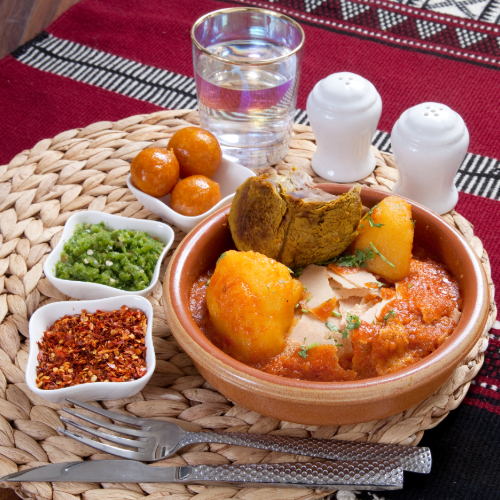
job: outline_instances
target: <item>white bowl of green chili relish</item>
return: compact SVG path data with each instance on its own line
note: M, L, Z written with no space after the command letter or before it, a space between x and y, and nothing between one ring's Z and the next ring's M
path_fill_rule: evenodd
M83 401L91 401L126 398L135 395L145 387L154 372L156 361L152 338L153 310L151 304L146 298L136 295L122 296L98 300L55 302L42 307L31 316L29 324L30 350L26 370L26 382L30 390L35 394L50 402L60 404L67 398L73 398ZM132 380L120 381L100 381L93 372L88 382L50 390L39 388L40 382L37 378L37 370L43 359L39 362L40 347L43 343L44 334L57 322L65 316L81 316L83 310L89 315L101 311L108 313L120 310L124 306L130 309L129 313L139 310L147 317L146 333L141 335L141 347L143 338L145 345L146 373L143 369L135 376L141 376ZM55 375L61 379L65 375L76 375L83 368L101 374L103 367L116 373L117 377L123 378L123 365L133 370L132 362L119 358L126 355L127 347L117 342L108 347L108 339L103 340L97 333L94 340L96 349L90 353L95 355L95 359L90 359L87 366L77 362L80 355L90 356L88 346L79 350L78 346L82 338L76 338L76 334L73 330L70 334L64 334L61 339L63 343L55 342ZM82 323L82 329L86 327L88 336L92 336L87 323ZM121 337L124 331L119 331L116 336ZM115 378L108 374L108 379ZM129 336L133 330L130 327ZM113 353L110 358L108 353Z
M219 209L231 203L237 189L246 179L256 175L253 171L241 165L222 157L221 166L211 179L220 185L222 199L208 211L198 216L185 216L173 210L170 206L170 194L161 198L156 198L145 193L138 189L133 183L130 174L127 179L127 186L141 203L144 207L185 232L188 232L210 215Z
M71 216L66 223L60 240L44 263L44 273L51 283L60 291L70 297L80 299L101 299L116 296L138 295L147 296L158 281L161 263L172 244L174 239L174 232L171 227L162 222L121 217L100 212L86 211Z

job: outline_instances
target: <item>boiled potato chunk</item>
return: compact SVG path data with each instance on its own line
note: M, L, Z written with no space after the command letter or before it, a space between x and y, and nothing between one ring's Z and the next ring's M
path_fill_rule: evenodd
M210 318L221 339L222 349L232 357L246 364L257 364L270 358L283 350L286 336L294 318L294 309L300 297L303 287L299 281L291 278L289 268L261 254L252 251L246 252L228 251L219 259L207 290L207 302Z
M390 196L385 198L370 212L364 216L358 227L359 233L353 244L355 250L360 249L364 251L369 247L374 253L374 259L367 261L366 270L379 275L388 280L393 282L401 280L409 274L412 251L414 232L411 209L411 205L397 196ZM380 254L393 265L392 266L383 259Z

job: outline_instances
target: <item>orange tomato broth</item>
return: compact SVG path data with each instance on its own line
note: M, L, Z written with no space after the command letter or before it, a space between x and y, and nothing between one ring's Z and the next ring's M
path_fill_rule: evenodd
M381 288L382 299L396 299L384 307L376 319L376 325L361 321L360 327L350 331L353 347L350 356L338 358L336 346L332 345L321 345L309 348L304 354L304 346L297 346L296 341L287 342L283 351L269 360L253 366L265 372L289 378L316 381L341 381L371 378L397 371L418 361L437 349L455 329L456 325L453 315L455 309L461 310L462 301L458 283L442 264L428 256L424 251L418 249L411 263L409 276L396 284L400 298L396 298L395 286ZM211 342L223 351L228 347L211 323L206 300L207 285L213 270L200 275L191 288L189 305L192 316L198 326Z

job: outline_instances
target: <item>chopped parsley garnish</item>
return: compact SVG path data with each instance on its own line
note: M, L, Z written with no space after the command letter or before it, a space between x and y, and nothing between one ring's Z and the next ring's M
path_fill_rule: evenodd
M416 220L412 219L411 219L413 227L414 228L415 228L416 222Z
M301 309L302 313L308 313L310 312L306 309L303 308Z
M299 303L298 302L295 306L295 308L298 308L299 307Z
M205 284L206 287L208 287L210 283L210 278Z
M376 249L376 248L371 241L370 244L370 245L375 253L376 254L385 262L392 267L395 268L395 265L392 263Z
M331 332L339 332L339 329L334 325L332 323L326 322L325 325Z
M307 356L307 351L312 348L315 347L316 347L320 344L318 342L314 342L306 346L307 345L302 345L301 348L302 349L298 351L298 353L301 357L306 358ZM304 338L304 343L306 339L307 338Z
M340 318L343 316L339 313L335 311L331 311L333 312L331 313L333 317L334 316Z
M380 282L376 280L374 282L370 282L372 283L376 285L377 285L378 288L386 286L385 284Z
M379 228L384 226L386 224L380 223L374 223L371 217L368 217L368 221L369 221L371 227L375 227Z
M312 297L308 297L306 300L306 302L309 302L310 301Z
M359 328L361 325L359 317L348 312L347 317L347 324L345 329L342 333L342 337L343 339L347 338L349 331L352 330Z
M219 261L223 259L224 257L225 259L226 253L227 252L225 252L221 254L216 263L216 266L219 262Z
M391 309L383 318L385 323L392 317L396 317L396 315L395 311Z
M386 224L378 223L374 223L371 216L372 216L373 212L378 206L378 204L377 204L374 206L368 211L363 220L367 220L369 223L371 227L381 228ZM363 228L364 226L365 225L360 226Z
M339 266L346 267L366 267L367 263L366 261L374 259L374 254L372 250L367 247L364 251L360 249L356 250L355 254L342 254L338 256L327 262L318 265L327 265L331 263L334 263Z
M359 317L348 312L347 317L347 329L351 330L359 328L361 325Z
M412 286L412 284L410 283L409 284L408 282L407 287L409 290Z

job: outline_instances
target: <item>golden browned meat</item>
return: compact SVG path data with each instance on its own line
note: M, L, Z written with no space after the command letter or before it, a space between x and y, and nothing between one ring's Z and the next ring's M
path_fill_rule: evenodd
M362 214L359 186L340 196L335 196L314 187L314 182L307 174L294 170L286 176L275 174L266 174L249 178L236 192L229 216L229 224L234 242L239 250L246 251L251 250L259 252L284 264L293 269L316 263L327 261L344 251L352 242L357 234L356 229Z
M283 350L286 334L291 326L294 318L294 309L301 295L302 287L299 281L292 278L287 267L259 253L247 252L227 251L219 260L207 290L207 304L211 320L218 333L219 339L218 345L228 354L238 360L248 364L254 364L269 359Z

